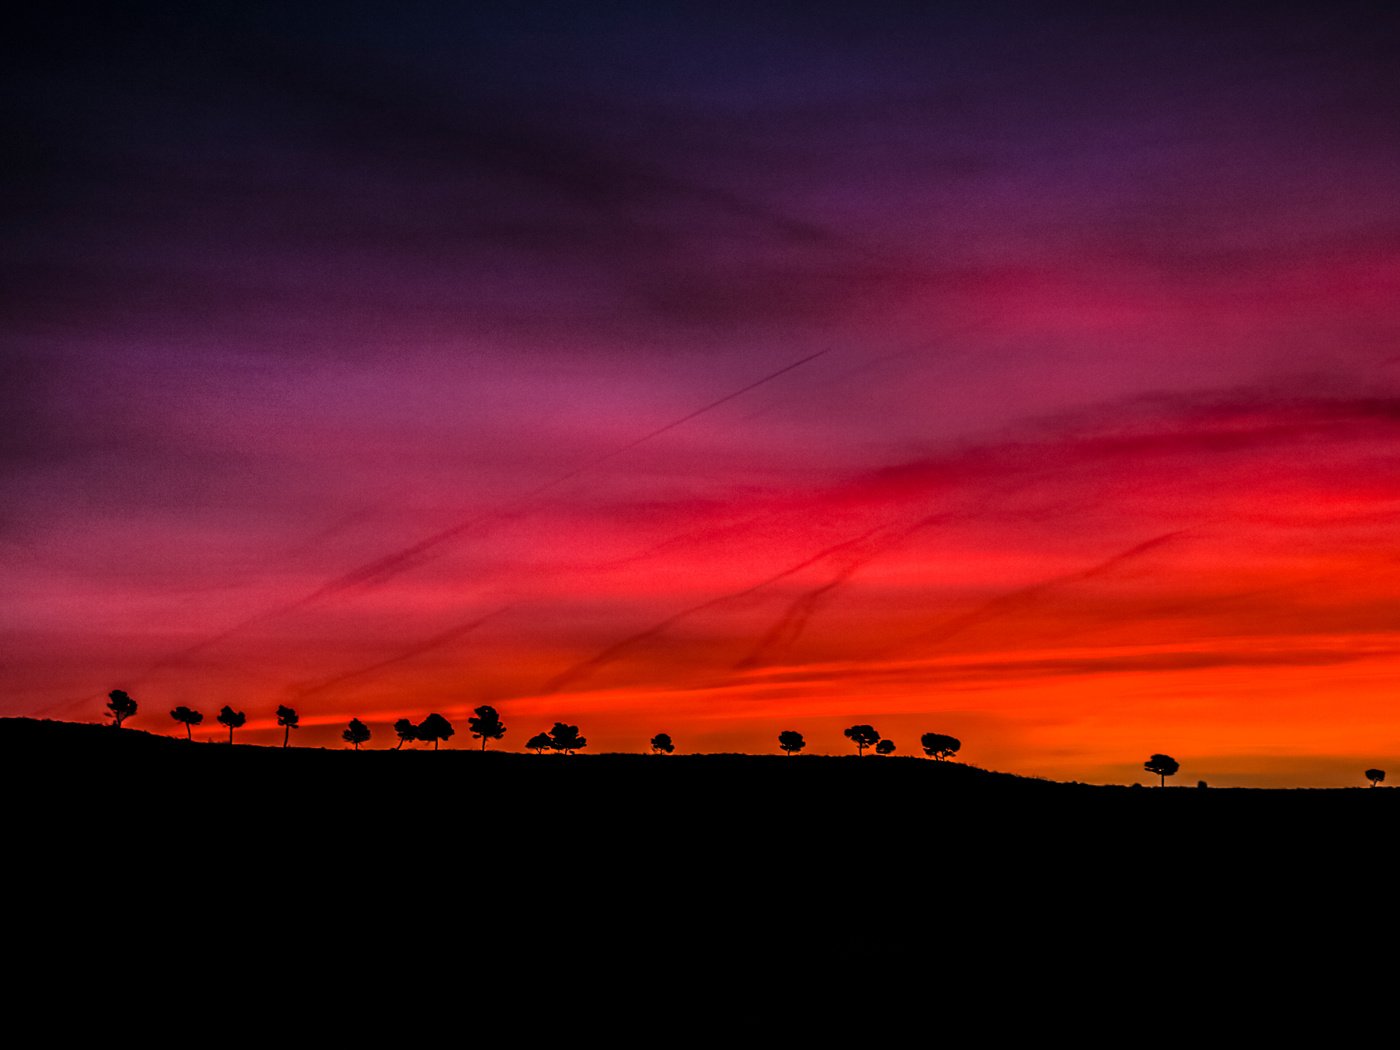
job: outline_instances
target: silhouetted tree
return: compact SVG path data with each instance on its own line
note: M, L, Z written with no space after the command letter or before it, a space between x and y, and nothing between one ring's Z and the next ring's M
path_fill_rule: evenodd
M225 705L217 716L217 721L229 728L229 744L233 743L233 730L242 726L246 723L246 716L244 712L235 712L229 705Z
M181 705L172 710L170 714L173 719L185 725L187 732L187 740L192 739L191 730L192 726L201 724L203 720L203 714L188 707Z
M295 710L285 706L279 706L277 710L277 724L284 727L284 749L288 746L290 730L299 728L299 715Z
M650 742L652 750L656 753L669 754L674 751L674 745L669 734L664 733L660 733L651 738Z
M941 761L957 754L961 746L961 741L949 735L929 732L922 735L920 741L924 753L929 757Z
M875 745L880 739L879 733L870 725L861 724L849 727L843 731L844 735L858 747L858 757L863 757L863 752L865 748Z
M1162 754L1153 754L1144 765L1144 769L1149 772L1158 775L1160 779L1160 786L1164 787L1166 777L1175 775L1179 769L1179 763L1170 756Z
M415 732L416 738L425 742L432 740L434 747L434 751L438 749L440 741L446 740L453 736L455 731L450 722L444 717L437 713L432 713L417 726Z
M1386 774L1384 770L1372 768L1365 771L1364 775L1371 783L1372 788L1376 786L1385 780Z
M107 706L114 725L119 728L125 719L134 715L137 710L137 704L125 691L119 690L110 691Z
M528 740L525 746L528 750L533 750L538 754L542 754L544 750L551 749L553 743L548 733L541 732Z
M780 732L778 739L780 749L787 753L789 757L805 748L805 741L803 736L800 732L789 730Z
M371 737L371 732L367 726L356 718L352 718L342 735L343 740L353 745L355 750L359 749L361 743L367 742Z
M567 754L573 754L575 750L582 749L587 746L587 740L579 735L579 727L556 722L549 734L551 742L550 746L555 750Z
M393 728L400 741L394 750L401 749L404 743L413 741L417 739L417 727L409 718L401 718L394 723Z
M496 710L487 704L475 709L474 717L469 717L468 722L472 737L481 739L484 751L488 740L499 740L506 734L506 728L502 723Z
M894 742L888 739L880 739L876 745L875 750L877 754L884 756L891 754L896 750L896 746Z

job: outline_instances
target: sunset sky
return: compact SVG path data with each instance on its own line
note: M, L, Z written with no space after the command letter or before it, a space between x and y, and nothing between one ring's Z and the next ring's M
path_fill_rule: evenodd
M642 750L652 733L669 731L680 751L775 751L779 730L800 729L811 753L851 753L841 727L868 721L910 755L925 730L962 737L964 761L1023 774L1128 784L1154 751L1179 759L1181 784L1358 786L1368 765L1400 770L1400 20L1374 4L1279 7L1014 4L554 5L347 5L299 13L242 1L223 5L45 5L11 28L6 59L3 275L4 477L0 519L0 714L100 721L107 691L124 687L141 705L130 727L184 736L166 712L180 703L205 711L204 739L223 703L248 712L243 741L281 743L277 705L300 710L299 746L336 746L350 716L389 746L393 719L443 712L466 747L469 709L495 704L514 750L557 720L579 724L593 751Z

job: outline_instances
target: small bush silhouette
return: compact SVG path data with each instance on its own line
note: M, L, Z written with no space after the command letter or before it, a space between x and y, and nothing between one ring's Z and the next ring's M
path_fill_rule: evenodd
M857 746L858 752L858 757L863 757L863 750L874 745L881 739L879 733L870 725L861 724L852 726L844 730L843 734Z
M449 721L438 713L432 713L417 726L415 732L416 738L425 742L432 740L435 752L439 748L439 742L448 739L454 735L455 730Z
M886 756L893 753L896 749L896 745L892 740L886 739L880 739L874 748L878 755Z
M361 744L368 741L371 737L371 730L357 718L352 718L342 735L343 740L353 745L355 750L359 749Z
M650 744L653 752L661 754L671 754L674 750L674 745L669 734L663 733L659 733L651 738Z
M572 754L577 750L585 748L587 744L586 738L579 736L579 727L556 722L549 734L552 749L567 754Z
M107 708L115 726L120 728L125 719L135 715L137 708L137 704L125 691L115 690L109 693Z
M393 724L393 728L400 741L394 750L401 749L404 743L411 742L417 739L417 727L409 718L401 718Z
M780 732L778 739L779 746L789 757L805 748L805 740L802 734L797 731L788 730Z
M1372 768L1365 771L1364 774L1365 778L1370 781L1372 787L1377 786L1385 780L1386 774L1384 770Z
M229 728L229 743L233 744L233 733L235 729L243 726L247 720L244 712L236 712L226 704L217 715L217 721Z
M494 708L488 705L475 708L474 717L468 717L468 723L471 734L474 738L480 738L482 742L481 747L484 751L488 740L499 740L506 734L506 728L501 721L497 712Z
M290 731L299 728L299 715L295 710L283 705L277 708L277 724L284 727L284 738L283 749L288 748Z
M957 738L949 735L929 732L922 735L920 739L921 747L927 756L940 761L950 758L957 754L961 747L961 741Z
M1160 786L1164 787L1166 777L1175 775L1179 769L1179 763L1170 756L1162 754L1153 754L1144 765L1145 770L1160 777Z
M548 733L541 732L527 740L525 747L529 750L533 750L538 754L542 754L543 751L552 749L553 743Z
M204 718L203 714L188 707L182 705L177 707L170 712L171 718L184 725L187 732L187 740L192 739L191 727L201 724Z

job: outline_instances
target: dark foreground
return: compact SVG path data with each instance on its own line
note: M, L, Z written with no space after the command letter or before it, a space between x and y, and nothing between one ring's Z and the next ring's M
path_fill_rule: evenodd
M542 755L460 750L342 751L187 743L126 728L0 719L0 773L11 874L29 893L69 895L98 909L112 895L154 893L148 907L179 909L181 900L226 900L233 916L251 906L342 908L372 928L451 915L464 923L597 931L602 912L702 933L709 924L757 924L767 930L869 930L891 922L912 923L910 935L956 936L990 924L1058 922L1080 927L1150 921L1162 935L1207 913L1217 922L1269 921L1275 909L1372 907L1368 896L1394 880L1375 850L1400 829L1400 793L1392 789L1294 790L1112 788L1038 781L949 763L899 757Z

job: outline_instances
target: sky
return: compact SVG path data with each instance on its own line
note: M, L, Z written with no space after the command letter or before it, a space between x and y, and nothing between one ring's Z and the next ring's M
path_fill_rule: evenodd
M279 703L302 713L297 745L336 747L351 716L389 745L394 719L443 712L469 747L464 716L481 703L500 710L511 750L558 720L580 725L592 751L638 751L664 730L682 752L775 752L778 731L803 731L811 753L849 753L842 727L868 722L910 756L928 730L959 736L964 760L991 769L1099 783L1150 782L1141 765L1155 751L1180 760L1179 782L1245 786L1362 784L1361 770L1400 759L1400 66L1400 18L1373 5L888 4L336 5L43 5L14 23L4 66L3 498L0 502L0 714L100 721L109 689L126 688L141 706L130 727L184 735L166 712L180 703L205 711L204 739L224 703L249 715L241 740L280 744Z

